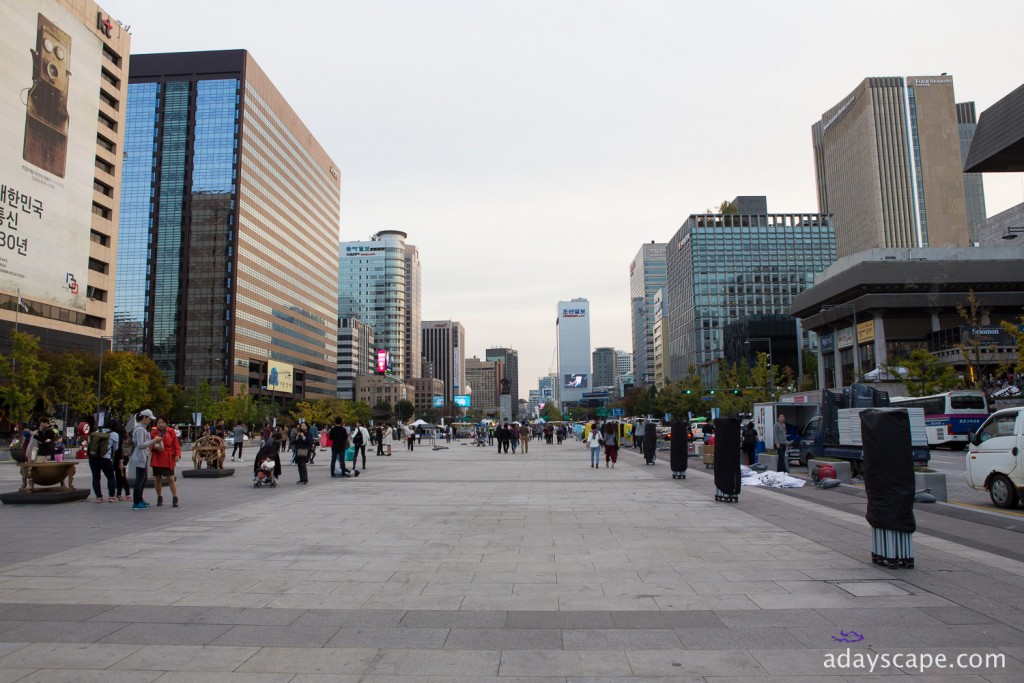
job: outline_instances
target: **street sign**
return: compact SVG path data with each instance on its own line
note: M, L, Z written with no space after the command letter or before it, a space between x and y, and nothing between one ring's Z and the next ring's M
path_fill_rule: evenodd
M701 397L701 400L706 402L710 402L713 400L713 396L707 395Z
M612 411L612 415L616 417L620 417L624 416L624 409L622 408L613 408Z
M596 412L598 417L607 417L608 415L608 409L604 407L598 407Z

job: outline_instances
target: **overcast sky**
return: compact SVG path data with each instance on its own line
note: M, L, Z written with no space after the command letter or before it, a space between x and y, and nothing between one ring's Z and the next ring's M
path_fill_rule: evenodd
M1018 0L838 3L632 0L358 1L99 0L105 10L131 27L133 53L247 48L339 166L342 176L340 239L364 239L380 229L402 229L420 250L423 269L423 319L457 319L467 328L468 354L483 357L487 345L519 349L522 398L553 361L557 300L585 296L592 302L592 345L631 349L628 265L644 241L667 241L686 217L740 194L767 194L770 212L816 212L810 126L867 76L953 75L957 101L975 100L979 113L1024 82L1020 32L1024 22L1024 4ZM989 216L1024 200L1022 174L985 177Z

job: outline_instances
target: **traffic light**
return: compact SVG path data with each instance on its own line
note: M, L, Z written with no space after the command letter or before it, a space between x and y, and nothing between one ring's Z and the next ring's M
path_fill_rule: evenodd
M737 396L741 394L741 391L738 389L734 389L733 391L732 389L732 394Z
M686 395L690 395L692 394L692 390L690 389L686 389L685 392Z
M714 395L715 394L715 390L713 389L712 388L709 392L710 395Z

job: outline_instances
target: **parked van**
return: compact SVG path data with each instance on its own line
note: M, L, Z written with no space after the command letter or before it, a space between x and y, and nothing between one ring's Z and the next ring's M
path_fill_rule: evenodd
M1024 454L1024 411L1020 407L1001 409L989 416L977 432L971 432L969 436L970 443L965 470L965 476L969 487L988 491L994 505L1001 508L1015 508L1024 494L1024 467L1020 462Z

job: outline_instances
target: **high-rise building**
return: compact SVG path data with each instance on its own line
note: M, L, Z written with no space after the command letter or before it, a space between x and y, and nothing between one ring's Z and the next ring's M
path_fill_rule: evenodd
M540 402L545 404L553 401L557 401L557 384L555 380L555 375L549 375L547 376L538 378L538 389L540 392Z
M987 218L982 173L963 173L966 207L969 230L969 241L972 246L979 243L979 229ZM956 108L962 165L966 165L969 151L977 126L975 103L971 102L956 103Z
M383 230L364 241L341 242L339 252L337 304L339 317L354 317L373 328L377 346L390 352L393 360L393 377L404 381L419 373L421 366L418 350L413 350L409 342L410 325L419 324L419 260L415 248L405 243L407 233L396 230ZM417 357L411 367L407 365L414 353ZM410 268L414 271L411 276L415 283L410 284ZM408 312L411 305L416 313Z
M654 384L660 389L666 385L667 365L666 361L667 351L665 328L665 305L666 301L665 288L660 288L655 296L654 308L653 348L654 352Z
M558 401L562 407L573 404L577 404L583 399L583 393L592 391L589 301L585 298L577 298L567 301L559 301L556 320L558 369L557 373Z
M633 373L633 354L627 351L616 349L616 361L617 375L621 377L621 376Z
M812 128L819 211L834 216L838 258L871 248L952 247L968 246L969 234L957 115L951 76L865 78L852 93L826 112Z
M9 350L11 328L39 337L42 349L55 352L86 350L94 355L113 331L116 261L124 149L130 34L92 0L21 0L3 3L4 40L0 43L0 118L9 134L0 155L0 246L6 247L0 266L0 352ZM145 249L137 254L138 267L144 267Z
M593 370L592 387L613 387L617 385L617 358L615 349L611 347L599 347L592 352L592 366Z
M404 366L406 370L406 378L420 377L423 360L421 326L422 317L421 312L421 269L418 249L412 245L405 245L405 267L406 271L405 286L406 298L405 321L405 331L406 345Z
M813 285L815 276L835 261L835 235L830 217L818 214L771 214L758 215L734 214L694 214L689 217L668 243L668 277L665 331L667 380L678 381L687 378L692 366L711 387L717 376L717 360L723 357L723 327L750 314L786 314L794 296Z
M338 397L347 400L356 401L355 379L360 375L374 374L376 369L376 348L373 329L355 318L339 318L338 325L337 363Z
M454 395L464 395L467 382L465 360L466 346L465 329L459 322L447 321L422 321L422 353L433 366L434 376L445 383L444 393L446 405L453 402Z
M495 361L482 361L474 356L465 360L466 381L472 389L472 408L490 414L497 414L500 406L501 381L505 379L503 362L499 360Z
M518 351L514 349L502 347L486 349L485 355L485 359L489 361L501 361L504 365L504 370L505 378L509 380L510 384L510 389L512 412L511 418L514 420L518 419L519 389Z
M654 294L667 283L666 244L653 242L642 245L630 265L631 324L633 351L633 371L637 385L651 384L654 380L653 336L654 314Z
M410 379L407 383L413 387L414 391L414 395L413 402L418 412L440 407L435 405L435 399L444 399L444 381L433 377L423 377Z
M533 418L538 414L539 407L542 402L541 393L541 389L530 389L528 392L527 417Z
M321 258L295 258L296 253L320 255L336 250L340 210L340 176L335 164L246 50L133 55L130 69L117 287L115 317L125 330L142 329L142 348L153 358L169 381L188 386L203 380L226 385L232 393L269 393L277 398L328 398L337 394L337 271Z

